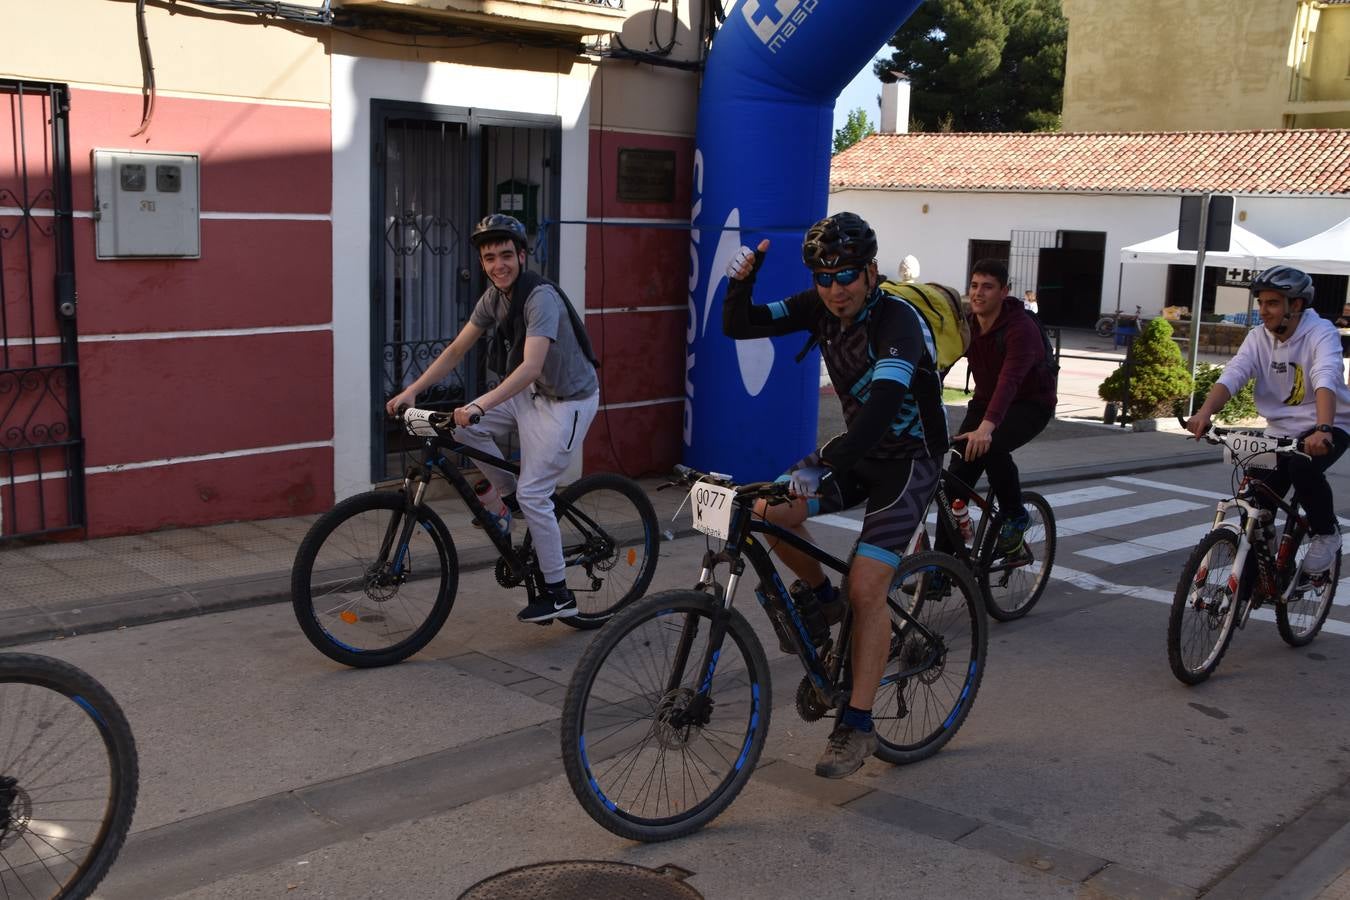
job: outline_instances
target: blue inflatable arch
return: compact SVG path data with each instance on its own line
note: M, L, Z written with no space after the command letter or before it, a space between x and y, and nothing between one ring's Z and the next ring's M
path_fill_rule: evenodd
M834 102L840 92L911 14L921 0L739 0L718 33L707 63L697 122L683 438L685 462L696 468L728 473L742 480L771 478L815 448L819 394L819 356L814 352L799 365L794 358L805 342L804 334L774 340L732 341L721 334L721 313L726 265L741 245L755 246L766 236L773 243L757 279L756 301L778 300L811 285L799 252L804 229L826 213Z

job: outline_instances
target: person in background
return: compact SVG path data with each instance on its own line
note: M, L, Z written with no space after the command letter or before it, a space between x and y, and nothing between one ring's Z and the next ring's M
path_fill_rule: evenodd
M920 265L918 259L912 255L907 255L900 261L898 272L898 280L903 283L908 283L917 282L920 274Z

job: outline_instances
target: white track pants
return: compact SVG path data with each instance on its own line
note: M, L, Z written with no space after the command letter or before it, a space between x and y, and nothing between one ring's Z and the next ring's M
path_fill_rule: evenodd
M564 577L561 537L552 500L558 481L581 446L598 407L598 393L576 401L553 401L526 389L487 412L476 425L458 429L455 436L464 444L487 453L502 455L501 443L513 432L519 432L521 472L519 479L500 469L480 464L479 469L498 492L503 495L514 491L533 540L541 572L547 582L561 581Z

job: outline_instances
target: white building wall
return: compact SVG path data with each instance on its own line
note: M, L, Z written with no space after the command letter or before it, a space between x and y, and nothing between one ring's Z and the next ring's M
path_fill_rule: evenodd
M370 487L370 418L372 405L382 401L371 396L370 187L370 110L372 98L557 116L562 120L561 218L574 221L585 219L588 164L590 65L578 65L568 74L520 69L485 69L481 66L354 57L334 52L332 62L333 241L334 443L334 498L339 500ZM560 284L582 311L584 307L585 227L565 226L560 237L568 251L560 257Z
M1121 308L1130 312L1138 304L1146 316L1159 314L1165 297L1166 265L1119 262L1121 248L1176 229L1180 204L1177 196L934 192L875 189L843 189L830 193L829 212L854 211L869 221L878 234L880 267L893 276L905 254L914 254L920 261L922 279L959 287L964 294L969 240L1010 240L1012 230L1054 231L1061 230L1106 232L1101 311L1115 310L1118 284ZM1304 239L1350 216L1350 198L1238 197L1234 216L1247 215L1240 225L1280 246ZM1034 286L1011 285L1014 294Z

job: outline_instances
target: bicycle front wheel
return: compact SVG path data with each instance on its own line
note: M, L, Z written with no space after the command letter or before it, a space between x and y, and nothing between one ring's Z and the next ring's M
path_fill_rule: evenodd
M1095 333L1100 337L1107 338L1113 336L1115 329L1115 318L1112 316L1103 316L1097 320L1094 327Z
M72 665L46 656L0 653L0 797L0 883L6 897L87 898L104 877L123 845L137 803L138 765L134 739L124 714L107 690L93 678Z
M1317 636L1326 620L1334 600L1342 562L1341 553L1338 549L1327 583L1318 590L1310 585L1301 589L1296 584L1290 589L1287 601L1276 603L1275 611L1277 627L1282 639L1291 646L1299 647L1308 644ZM1300 564L1308 549L1308 541L1302 540L1296 556ZM1299 568L1295 568L1293 578L1298 579Z
M983 676L987 649L987 620L979 591L965 566L946 553L924 552L905 558L898 567L888 603L891 609L892 627L891 649L871 714L879 741L876 757L896 765L916 762L936 754L958 731L969 713ZM899 613L913 604L916 608L907 619Z
M398 662L424 647L442 627L452 607L458 580L457 558L451 537L439 517L425 506L419 508L405 546L399 546L407 514L403 492L373 491L347 498L317 520L300 545L292 570L292 602L301 629L315 647L335 661L354 667L376 667Z
M1239 543L1238 535L1232 528L1220 527L1206 535L1195 548L1183 569L1173 600L1169 621L1167 641L1169 663L1175 677L1187 684L1197 684L1208 678L1217 667L1231 640L1239 606L1238 597L1229 584L1240 584L1242 574L1233 572Z
M614 473L600 473L581 478L561 493L557 506L568 585L576 597L578 615L559 620L575 628L596 629L623 607L644 594L652 579L659 555L659 526L651 501L638 483Z
M623 838L652 842L680 837L701 828L729 806L749 778L763 748L771 712L771 694L765 653L747 620L736 610L724 611L716 598L698 591L680 590L657 593L623 610L607 623L584 653L575 670L566 695L562 724L562 757L569 782L582 807L600 825ZM721 642L712 667L703 671L711 640Z
M998 532L993 528L986 529L988 546L980 558L992 560L985 570L983 582L987 590L985 598L989 615L1002 623L1025 616L1038 601L1046 588L1053 566L1057 545L1054 514L1047 500L1040 493L1023 491L1023 505L1029 517L1029 524L1023 536L1023 547L1019 552L994 559L992 545L997 542Z

